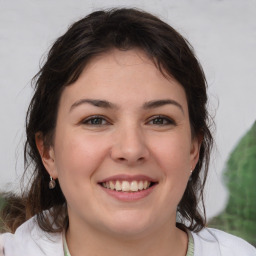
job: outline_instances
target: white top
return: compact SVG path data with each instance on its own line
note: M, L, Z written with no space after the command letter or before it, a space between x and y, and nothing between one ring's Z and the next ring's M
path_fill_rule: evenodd
M53 256L64 256L62 233L56 233L54 234L43 232L37 224L35 216L22 225L16 230L15 234L7 233L0 235L0 256ZM251 245L242 239L219 230L208 228L206 228L198 233L192 233L194 240L194 256L256 256L256 249Z

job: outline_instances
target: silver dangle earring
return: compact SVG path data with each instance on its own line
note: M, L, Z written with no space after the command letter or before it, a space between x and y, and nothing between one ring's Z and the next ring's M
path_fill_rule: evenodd
M56 183L54 179L50 176L49 189L54 189L56 185Z

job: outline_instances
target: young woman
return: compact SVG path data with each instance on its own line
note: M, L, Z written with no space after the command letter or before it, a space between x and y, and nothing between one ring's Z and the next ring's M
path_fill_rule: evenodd
M50 51L47 60L37 76L34 95L28 109L26 126L27 140L25 147L25 163L33 168L30 185L21 198L9 196L7 204L2 214L6 228L11 233L4 233L0 238L3 256L73 255L120 255L124 256L149 255L167 256L204 255L256 255L255 249L243 240L220 231L206 228L205 218L198 205L201 198L208 168L212 138L208 125L206 82L203 72L188 43L171 27L157 18L147 13L132 9L116 9L108 11L98 11L73 24L66 33L55 42Z

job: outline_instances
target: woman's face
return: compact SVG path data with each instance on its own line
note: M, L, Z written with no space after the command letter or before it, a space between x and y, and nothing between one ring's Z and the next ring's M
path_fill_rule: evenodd
M173 78L166 79L144 53L138 50L120 51L114 50L101 56L94 58L84 70L77 81L64 89L60 100L54 141L47 157L43 159L45 165L50 175L58 179L67 202L70 221L70 226L80 228L85 226L90 230L98 230L115 234L129 235L140 234L161 228L167 225L175 225L177 206L185 190L190 174L198 159L199 144L198 139L191 137L191 133L186 96L183 87Z

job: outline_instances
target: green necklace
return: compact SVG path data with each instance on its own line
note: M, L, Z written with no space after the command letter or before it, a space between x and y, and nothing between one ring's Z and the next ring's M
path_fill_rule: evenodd
M190 231L187 231L188 237L189 238L188 245L188 249L186 255L187 256L194 256L194 240L192 235ZM63 242L64 252L64 256L71 256L71 255L68 248L66 240L65 234L63 231Z
M64 252L64 256L71 256L70 252L69 251L66 240L65 232L63 232L63 244Z
M186 255L187 256L194 256L194 240L192 235L191 232L187 230L188 238L188 249Z

